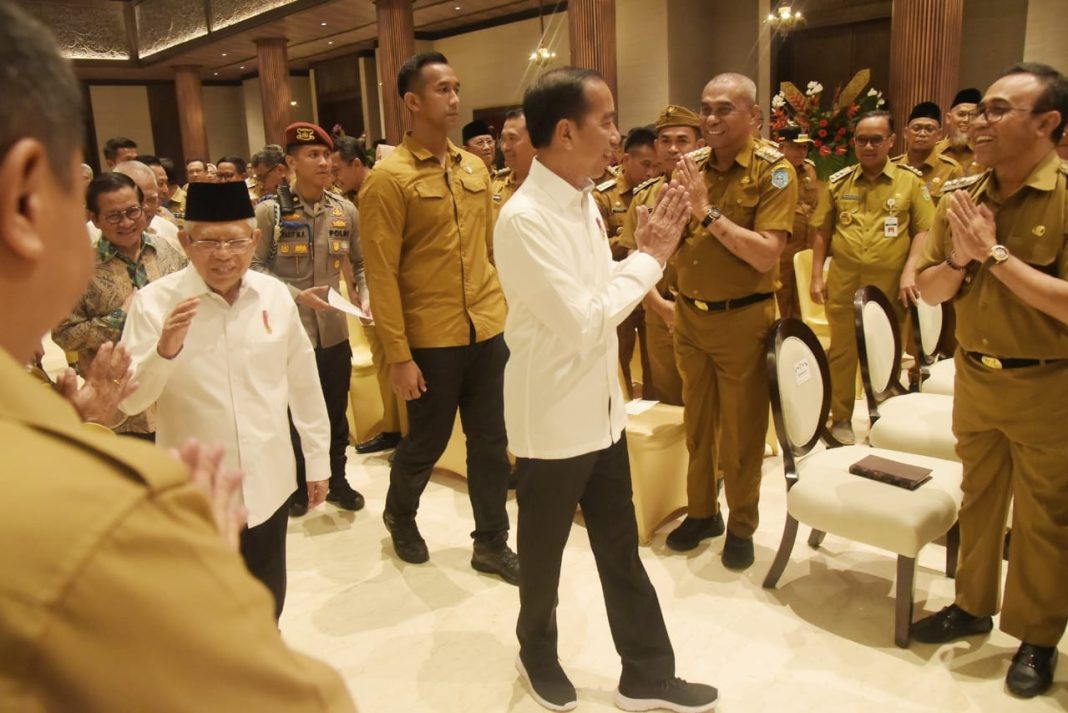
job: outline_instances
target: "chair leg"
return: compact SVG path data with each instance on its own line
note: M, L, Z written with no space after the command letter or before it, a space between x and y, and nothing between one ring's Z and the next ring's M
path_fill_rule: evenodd
M895 644L902 648L907 648L910 640L910 630L913 611L913 601L915 566L915 559L899 555L897 561L897 574L895 612Z
M825 537L825 532L813 529L810 534L808 541L809 546L817 550L821 545Z
M796 538L799 522L788 513L781 542L777 553L763 583L763 588L775 588L789 560Z
M959 523L955 523L946 534L946 574L948 578L955 578L958 561L960 538Z

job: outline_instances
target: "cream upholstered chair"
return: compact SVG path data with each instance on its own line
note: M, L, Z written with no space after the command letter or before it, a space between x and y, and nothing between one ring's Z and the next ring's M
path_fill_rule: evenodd
M952 355L944 352L942 346L945 342L946 336L945 332L949 322L946 318L946 312L953 308L945 303L933 306L921 300L911 306L913 328L916 338L916 353L920 363L920 392L927 393L949 395L954 394L955 366Z
M956 440L952 430L953 397L941 394L909 393L901 383L901 336L897 317L887 297L875 286L867 286L857 290L854 300L858 354L862 379L871 422L868 440L872 446L959 461L955 450Z
M908 646L911 619L916 556L925 545L945 534L949 539L947 550L947 574L955 574L957 550L956 530L951 530L962 500L960 463L919 455L858 445L841 447L825 427L830 408L829 371L826 356L813 331L795 318L776 322L766 340L772 410L782 449L787 491L787 517L781 544L762 586L774 589L789 562L800 522L813 528L808 544L818 548L827 532L897 554L897 576L894 639L897 646ZM849 466L870 454L931 469L933 479L912 491L850 474ZM830 448L815 450L822 441Z
M812 249L804 249L794 255L793 262L796 279L796 284L802 321L811 328L819 339L822 346L828 349L830 338L830 331L824 307L813 302L810 293L813 253Z

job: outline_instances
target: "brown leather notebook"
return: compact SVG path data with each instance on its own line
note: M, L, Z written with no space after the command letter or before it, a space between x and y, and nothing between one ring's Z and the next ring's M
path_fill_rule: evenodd
M903 463L874 455L870 455L849 466L850 473L906 489L914 490L932 478L930 469Z

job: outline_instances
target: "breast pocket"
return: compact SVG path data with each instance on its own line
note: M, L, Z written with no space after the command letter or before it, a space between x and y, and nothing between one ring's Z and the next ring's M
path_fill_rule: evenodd
M485 213L487 196L489 188L486 182L474 176L465 175L461 177L460 182L463 188L463 192L461 198L463 211L467 215L474 215L480 213Z
M739 190L730 192L726 196L725 206L721 211L734 222L744 227L748 227L753 225L760 196L758 187L753 184L748 184Z

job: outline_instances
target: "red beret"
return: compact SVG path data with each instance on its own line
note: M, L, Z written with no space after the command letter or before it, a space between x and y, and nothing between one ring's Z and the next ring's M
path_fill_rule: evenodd
M328 149L333 150L333 142L330 136L321 128L314 124L306 122L294 122L287 127L285 133L285 142L287 147L306 145L325 145Z

